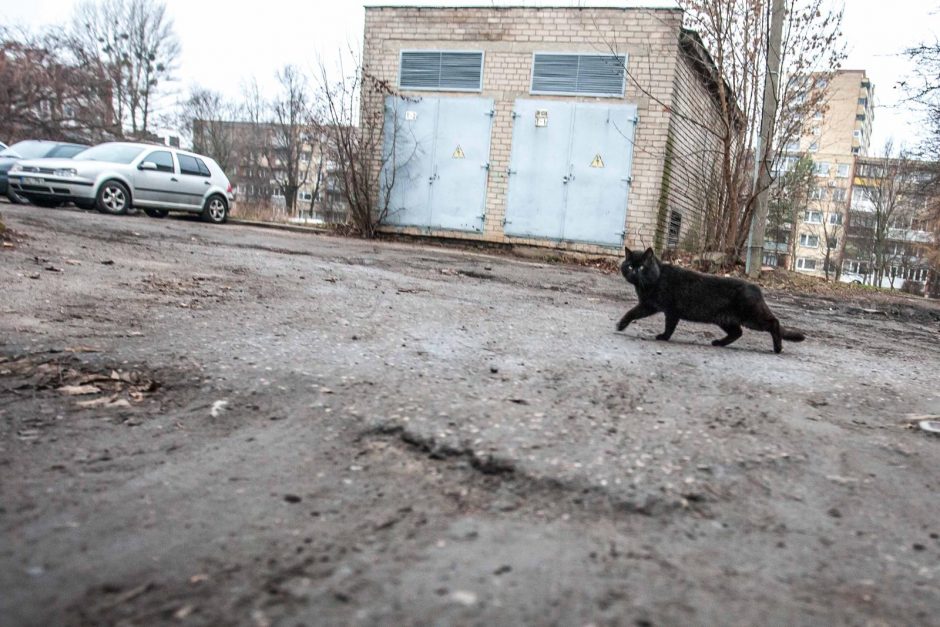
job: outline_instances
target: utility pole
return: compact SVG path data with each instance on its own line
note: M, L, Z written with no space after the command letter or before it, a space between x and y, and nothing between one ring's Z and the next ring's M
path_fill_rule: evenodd
M783 19L785 13L784 0L773 0L771 14L770 35L767 54L767 66L765 75L764 98L759 140L757 144L759 154L754 155L760 164L756 185L759 191L749 233L746 270L750 279L759 277L762 262L764 236L768 211L767 203L771 181L771 160L774 124L778 105L777 98L781 67L781 48Z

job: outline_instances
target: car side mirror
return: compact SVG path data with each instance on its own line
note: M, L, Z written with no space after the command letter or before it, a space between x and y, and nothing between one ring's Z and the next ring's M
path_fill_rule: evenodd
M145 161L140 164L138 168L140 170L154 170L154 171L158 169L155 163L149 161Z

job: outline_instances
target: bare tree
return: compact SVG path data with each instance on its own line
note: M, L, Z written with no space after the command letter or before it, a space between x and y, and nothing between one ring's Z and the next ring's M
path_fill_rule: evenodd
M707 248L739 254L744 245L759 192L753 176L755 159L766 156L774 163L780 159L787 144L801 136L803 122L826 107L826 81L839 66L844 54L839 42L842 11L829 9L827 0L792 0L787 3L782 46L782 64L788 80L780 81L777 95L777 116L773 129L774 143L766 146L754 145L760 118L767 58L767 41L770 24L770 2L755 0L681 0L687 26L699 34L704 50L695 52L698 57L704 52L714 63L714 82L721 124L713 130L719 141L717 161L718 194L714 215L705 216L705 244Z
M804 212L809 203L811 193L815 186L815 164L808 155L781 160L778 164L780 172L770 190L768 205L768 222L764 240L777 244L786 244L788 260L787 269L793 270L795 265L798 227L802 220Z
M179 124L181 129L192 137L193 150L212 157L226 173L230 173L236 164L236 155L238 151L238 135L236 127L233 123L239 116L239 107L234 103L227 100L219 93L199 87L191 89L190 97L180 106Z
M887 141L881 157L864 161L857 166L857 184L849 225L855 258L866 258L872 271L872 281L874 285L881 285L884 279L891 276L889 269L902 253L892 232L898 225L912 220L915 200L919 196L914 165L904 152L896 155L892 140Z
M925 161L923 168L922 191L928 202L926 213L926 227L931 235L930 241L921 245L929 268L925 295L940 297L940 39L929 43L923 43L908 49L905 54L914 62L914 75L900 83L910 99L924 108L926 132L918 149L917 156Z
M823 251L824 260L823 268L826 281L830 280L831 275L837 275L841 264L842 248L844 241L843 213L839 211L825 212L824 203L821 203L819 208L822 215L820 223L815 225L810 229L811 235L817 238L818 244Z
M149 130L150 122L161 85L170 79L180 52L180 46L172 24L166 13L166 3L159 0L86 0L76 8L68 34L69 48L77 64L94 67L110 81L116 115L126 131L135 136L145 135Z
M25 31L13 31L0 27L0 107L0 135L10 142L37 137L56 140L94 142L113 137L115 128L108 81L95 68L74 63L64 52L64 42L58 34L52 31L36 34Z
M271 130L272 139L267 157L274 182L283 193L288 211L294 213L298 192L302 186L306 185L312 160L311 145L318 135L312 115L309 102L310 98L307 79L299 69L291 65L286 65L277 75L281 90L271 104L272 117Z
M359 54L349 53L353 60L353 69L348 73L340 62L338 78L333 78L322 60L318 72L318 116L322 123L326 139L327 155L334 164L340 191L348 204L352 226L360 236L370 238L376 235L378 225L387 217L392 190L403 158L398 149L398 126L395 115L387 115L388 110L383 101L390 97L397 98L390 84L373 76L362 66Z

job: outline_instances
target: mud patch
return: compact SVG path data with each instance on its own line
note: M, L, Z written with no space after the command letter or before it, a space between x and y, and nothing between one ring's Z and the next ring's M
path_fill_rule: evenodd
M74 353L39 353L19 356L0 356L0 394L31 401L49 400L66 411L94 410L109 411L123 422L132 420L127 411L153 397L162 387L159 377L142 369L130 368L123 365L94 364L82 360ZM25 414L18 414L0 422L0 436L8 437L14 433L19 440L29 441L38 439L43 431L54 426L61 415L36 411Z
M614 516L625 514L638 514L646 516L665 515L689 506L690 502L700 502L705 499L699 494L670 498L656 493L638 493L630 498L619 495L601 486L547 476L537 476L528 472L512 460L481 452L468 445L455 447L397 425L383 425L364 432L359 439L366 441L380 441L394 446L427 462L443 462L448 464L449 470L463 475L456 483L462 485L475 485L491 497L490 505L480 502L475 505L489 510L495 503L503 502L504 506L495 505L497 510L510 511L522 506L535 511L551 511L579 509L595 517L599 515Z
M145 291L175 300L180 307L192 309L202 309L207 304L214 304L223 302L235 289L232 285L224 283L222 277L207 275L195 275L181 279L159 277L155 275L148 275L142 281Z

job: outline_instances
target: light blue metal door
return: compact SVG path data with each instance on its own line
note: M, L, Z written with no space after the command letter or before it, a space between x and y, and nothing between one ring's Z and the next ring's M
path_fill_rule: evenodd
M391 188L389 208L385 222L392 225L459 230L482 231L483 225L493 107L493 99L471 98L422 98L417 100L388 97L386 101L386 118L382 178L383 189Z
M623 241L631 172L636 121L636 106L527 100L516 100L509 177L505 232L509 236L531 237L619 246Z
M431 179L431 219L429 227L458 230L482 231L483 227L493 107L493 99L471 98L456 98L439 100L433 169Z
M603 104L576 104L570 153L571 166L566 201L564 231L564 240L620 246L623 240L632 162L636 115L636 107L632 105L611 106Z
M385 119L385 132L381 192L391 187L386 223L405 226L427 226L430 221L430 180L432 175L434 139L437 113L437 100L431 99L409 100L390 96L386 98Z
M569 169L568 155L571 139L573 105L569 102L526 100L515 101L512 142L508 181L508 193L504 233L511 236L563 239L565 194Z

